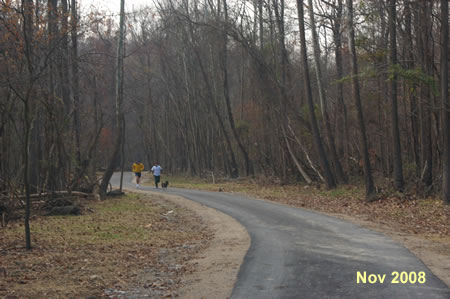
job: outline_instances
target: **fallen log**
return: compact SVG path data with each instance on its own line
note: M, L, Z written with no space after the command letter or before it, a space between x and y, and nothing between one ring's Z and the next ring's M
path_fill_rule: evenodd
M66 191L53 191L51 192L46 192L42 193L30 194L30 198L32 199L44 197L48 197L56 195L74 195L86 198L87 197L90 195L87 193L82 192L78 191L70 191L72 192ZM25 195L22 195L18 196L14 196L13 199L25 199L26 197ZM0 201L2 199L9 199L10 197L11 196L6 196L4 197L0 197Z

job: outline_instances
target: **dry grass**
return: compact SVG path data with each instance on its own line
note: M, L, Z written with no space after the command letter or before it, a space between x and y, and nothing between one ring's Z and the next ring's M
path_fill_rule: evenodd
M105 290L111 293L123 291L139 294L139 289L145 289L146 293L163 296L172 292L180 282L180 274L190 270L183 265L208 242L209 234L199 218L191 212L178 208L172 204L156 202L142 196L132 194L122 198L112 199L101 202L90 202L88 207L94 211L81 216L36 217L32 221L33 250L29 251L24 248L23 227L22 223L14 223L0 230L0 277L0 296L36 297L76 297L101 296L105 294Z

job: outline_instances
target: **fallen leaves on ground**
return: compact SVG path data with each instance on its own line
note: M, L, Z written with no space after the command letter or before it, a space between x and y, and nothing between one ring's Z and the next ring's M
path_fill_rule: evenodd
M121 296L134 297L148 296L153 297L176 296L176 290L183 282L182 275L194 271L193 266L188 263L199 251L206 247L212 235L200 218L191 211L182 209L168 202L156 201L141 195L132 195L100 202L91 202L87 205L95 212L79 216L36 217L32 222L32 232L33 248L30 252L24 248L24 232L22 223L13 223L1 229L0 240L0 297L85 297L98 296L117 297Z

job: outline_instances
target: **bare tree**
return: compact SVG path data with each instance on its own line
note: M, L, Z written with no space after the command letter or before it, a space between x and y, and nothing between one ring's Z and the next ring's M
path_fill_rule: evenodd
M336 188L336 184L331 171L328 160L325 153L317 122L317 121L314 109L309 71L307 55L307 51L305 33L303 0L297 0L297 7L299 22L300 37L301 47L301 54L303 66L304 84L309 111L310 120L312 132L316 149L319 155L319 159L320 163L324 176L326 185L328 189Z
M433 160L432 137L431 96L431 87L428 82L421 82L419 86L419 92L420 98L419 111L421 150L420 180L425 186L427 192L431 189L433 182ZM432 64L430 57L430 51L429 47L430 39L430 30L431 8L432 2L424 1L414 2L414 21L416 36L416 46L418 50L418 58L422 73L428 76L431 72Z
M367 1L353 8L354 0L298 0L295 8L286 0L252 0L250 5L237 1L177 0L159 1L157 18L151 18L152 9L131 14L129 30L132 38L127 41L128 59L124 60L123 22L116 24L114 18L97 22L78 12L77 0L18 1L0 1L0 150L0 192L5 192L9 185L20 186L23 198L36 192L66 189L75 191L94 182L96 167L107 168L101 185L104 189L120 160L124 166L131 159L145 156L148 161L161 159L170 171L201 175L209 174L236 177L243 172L279 178L290 183L301 181L323 181L330 189L345 176L364 177L368 200L374 193L374 176L392 176L396 189L409 191L414 182L422 182L425 192L442 183L443 201L449 202L449 143L448 62L447 1ZM293 44L298 33L293 26L299 19L300 45ZM345 44L344 29L348 31L349 48ZM124 101L124 85L131 102ZM334 49L335 60L327 59ZM292 18L292 8L297 10L297 17ZM24 155L13 155L21 149ZM347 25L343 18L348 11ZM327 41L332 32L333 42Z
M365 126L361 101L360 90L358 77L358 66L356 53L353 18L353 0L347 0L347 20L348 40L351 57L352 78L353 98L355 103L359 128L360 143L363 159L364 176L365 180L366 196L366 200L371 200L374 194L375 190L372 175L368 150Z
M125 0L121 0L120 9L120 22L118 43L117 50L116 79L116 97L115 104L116 126L115 142L112 155L107 168L103 175L100 187L100 193L105 195L110 180L117 165L117 162L120 156L121 145L123 141L123 122L124 120L122 107L123 103L123 74L124 44L124 36L125 8L124 10Z
M222 0L223 4L224 14L223 44L223 51L221 57L221 65L223 73L223 85L224 95L227 111L228 119L234 137L241 151L244 158L246 171L247 176L254 175L254 172L252 162L246 149L236 129L234 118L232 112L230 101L229 87L228 78L228 62L227 55L228 33L228 11L227 0Z
M449 29L448 18L449 20L448 4L448 0L441 0L441 42L440 61L441 89L442 117L443 150L443 170L442 193L443 202L448 205L450 204L450 114L450 106L448 94L449 85L448 76L448 60L449 38Z
M23 117L25 122L24 129L24 144L23 148L24 160L24 182L26 199L25 214L25 230L26 248L31 249L30 217L31 213L31 207L30 192L31 188L30 183L30 165L29 161L30 153L30 143L32 127L35 119L34 106L31 99L34 87L34 83L35 69L33 55L33 36L34 26L33 22L34 8L33 0L24 0L22 3L23 25L23 34L25 47L26 63L28 72L27 77L27 89L24 96L20 97L23 102L24 107L23 111L24 113Z
M337 80L336 84L337 88L337 102L339 107L338 114L338 123L336 137L337 135L337 144L341 150L343 149L344 159L344 164L347 170L349 169L348 160L349 162L349 142L350 142L348 122L347 109L344 99L344 84L342 80L344 76L342 49L342 34L343 8L343 4L342 0L338 0L336 5L334 3L332 7L336 13L330 17L331 27L333 34L333 39L335 46L335 60Z
M71 0L71 29L72 51L71 55L72 71L72 80L73 102L73 126L75 141L76 160L79 168L81 165L81 152L80 129L80 92L79 75L78 52L78 19L77 0Z
M408 87L414 92L409 92L408 96L410 104L410 120L411 134L412 144L411 144L414 160L416 171L416 176L419 177L420 175L420 170L421 162L420 164L419 143L418 137L419 135L418 112L416 91L417 89L417 84L414 82L409 82ZM415 67L414 48L412 30L411 5L412 0L405 0L404 3L405 27L406 50L407 68L412 71Z
M395 68L397 67L396 24L397 19L396 14L396 0L389 0L389 23L390 45L390 62L392 70L392 77L390 81L391 114L391 124L393 143L393 155L394 177L395 188L400 191L403 191L404 185L403 174L402 159L399 129L397 95L397 76Z
M324 83L320 62L320 51L319 38L316 29L315 23L313 0L308 0L308 6L310 21L310 26L313 43L314 60L315 66L315 70L318 87L321 111L324 123L325 133L326 137L328 141L328 146L330 154L330 158L335 170L335 174L337 177L337 181L345 183L348 181L344 173L340 162L337 153L334 138L332 131L329 117L328 112L328 107Z

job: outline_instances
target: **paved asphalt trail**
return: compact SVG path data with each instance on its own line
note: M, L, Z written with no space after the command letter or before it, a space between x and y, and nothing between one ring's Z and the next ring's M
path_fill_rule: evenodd
M248 230L251 238L251 244L240 270L231 298L408 298L450 298L450 289L441 281L419 260L406 249L386 236L339 219L319 214L314 212L232 194L219 192L209 192L169 188L168 193L180 196L216 209L236 219ZM393 283L394 276L390 275L394 272L425 272L425 283L402 283L399 276L397 284ZM368 283L357 283L357 272L386 276L384 282ZM132 173L126 173L124 181L125 186L131 187ZM111 181L117 186L119 176L115 175ZM141 189L164 192L151 187L141 187Z

